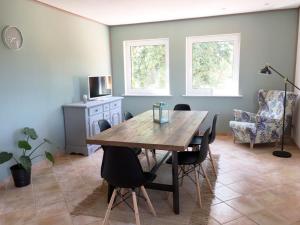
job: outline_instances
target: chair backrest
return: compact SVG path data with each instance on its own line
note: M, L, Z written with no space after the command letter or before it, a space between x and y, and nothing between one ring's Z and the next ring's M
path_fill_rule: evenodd
M107 120L103 119L101 120L99 120L98 123L100 131L101 132L102 132L110 128L111 128L111 126L109 122Z
M130 112L125 112L124 115L124 120L126 121L134 117Z
M106 146L102 146L104 153L103 158L103 162L110 162L108 163L102 163L101 172L102 177L111 185L116 187L125 188L134 188L139 187L145 183L146 181L141 165L137 157L132 149L124 147Z
M98 123L100 131L101 132L102 132L110 128L111 128L111 126L107 120L103 119L101 120L99 120ZM101 172L101 177L103 177L103 172L102 168L104 165L104 158L102 159Z
M207 157L208 152L209 148L209 136L210 128L208 128L205 132L203 136L199 152L198 159L198 163L200 163L204 161Z
M191 109L190 105L186 104L177 104L176 106L175 104L174 110L181 111L191 111Z
M218 115L219 114L215 114L213 120L210 134L209 135L209 144L213 143L215 139L216 135L216 126Z
M283 118L284 96L284 91L278 90L262 90L262 89L258 91L258 96L257 96L259 104L259 109L257 114L264 117L272 119L281 119ZM291 92L287 92L286 105L286 116L290 116L292 115L293 107L294 107L297 96L297 95Z

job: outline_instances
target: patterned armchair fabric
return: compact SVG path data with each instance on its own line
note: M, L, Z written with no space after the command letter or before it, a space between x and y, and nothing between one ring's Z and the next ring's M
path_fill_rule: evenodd
M229 125L233 133L235 141L241 143L250 143L251 147L256 143L268 143L281 141L280 140L282 132L283 113L284 91L272 90L267 91L265 90L259 90L257 97L259 105L259 109L257 114L244 111L240 110L234 110L234 121L230 121ZM286 113L285 124L285 128L288 127L291 121L293 108L294 107L297 95L291 92L287 92Z

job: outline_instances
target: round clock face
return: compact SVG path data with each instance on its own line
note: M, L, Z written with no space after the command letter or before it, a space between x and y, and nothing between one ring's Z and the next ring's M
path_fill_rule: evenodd
M21 32L18 28L12 26L8 26L4 28L2 35L3 41L8 48L16 50L21 48L23 43L23 38Z

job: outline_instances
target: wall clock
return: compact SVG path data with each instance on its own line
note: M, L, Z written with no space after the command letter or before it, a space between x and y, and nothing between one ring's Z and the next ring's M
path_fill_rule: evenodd
M16 50L21 48L23 43L23 39L21 31L16 27L12 26L7 26L3 29L2 34L2 39L5 45L10 49Z

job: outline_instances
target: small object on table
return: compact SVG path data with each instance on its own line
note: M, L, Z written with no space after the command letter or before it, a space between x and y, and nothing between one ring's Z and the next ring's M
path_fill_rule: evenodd
M153 121L160 124L169 122L169 115L168 104L164 102L159 102L161 103L155 103L153 106Z

